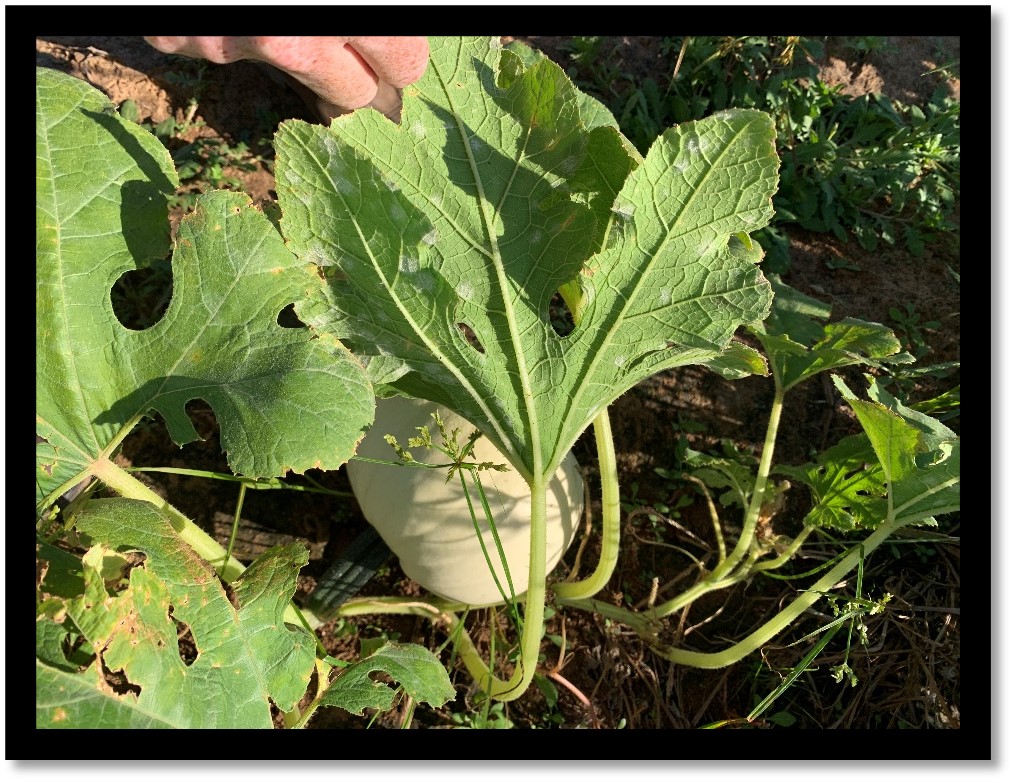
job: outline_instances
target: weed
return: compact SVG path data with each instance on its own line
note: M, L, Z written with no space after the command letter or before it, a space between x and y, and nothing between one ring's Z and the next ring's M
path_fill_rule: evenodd
M789 266L784 237L778 230L780 224L796 223L808 230L832 233L843 242L851 235L868 251L882 241L891 244L904 243L913 254L922 255L928 236L956 230L947 217L952 213L959 186L959 105L939 90L925 106L893 104L882 96L849 97L819 79L815 61L823 54L823 41L792 36L753 37L662 38L659 48L679 63L673 76L663 85L651 78L635 82L605 50L602 38L576 38L573 43L574 78L608 105L625 133L642 153L665 128L732 107L762 109L775 116L778 148L782 162L775 221L756 236L769 255L764 269L780 274ZM847 38L840 44L862 57L891 48L882 36Z
M896 326L895 331L899 334L904 348L917 360L926 356L931 350L922 333L926 330L935 330L941 326L941 322L935 320L923 321L914 304L909 302L904 305L904 310L894 307L889 308L889 316Z
M897 51L897 47L889 42L886 36L865 36L845 37L840 44L844 50L851 53L858 59L864 59L873 54L886 53Z

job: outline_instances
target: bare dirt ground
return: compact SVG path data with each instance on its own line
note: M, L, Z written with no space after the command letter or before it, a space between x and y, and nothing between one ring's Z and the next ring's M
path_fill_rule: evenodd
M833 682L827 668L842 661L843 646L835 641L773 711L798 728L956 728L960 726L959 595L960 549L955 545L883 547L866 566L864 592L896 596L886 613L869 619L870 646L852 648L849 661L860 680L855 688ZM556 670L576 691L558 686L559 702L551 707L537 688L506 708L514 726L691 728L744 717L808 648L783 646L830 620L814 612L800 629L741 663L715 672L679 667L656 658L632 632L582 613L566 612L551 619L548 632L566 637L566 653L547 646L546 672ZM723 437L756 454L763 437L771 391L767 378L731 382L693 368L658 375L616 402L612 418L628 512L621 563L603 598L619 602L625 592L643 599L650 592L650 574L679 574L688 560L655 540L644 508L660 502L675 509L687 486L660 480L657 470L672 467L678 435L684 433L699 452L716 448ZM192 110L195 67L155 51L138 37L63 37L37 41L37 65L63 70L92 83L117 103L133 99L143 120L157 123L169 117L197 122L181 143L202 136L248 141L254 160L249 170L232 170L256 204L274 201L269 140L278 121L293 117L317 121L300 97L250 62L206 67L200 74L196 110ZM923 321L939 321L939 327L922 332L935 363L960 359L959 289L950 272L961 273L957 234L941 237L918 259L898 247L867 252L829 236L791 228L791 265L784 282L833 306L833 319L851 316L891 325L889 309L914 303ZM941 55L958 61L958 38L896 37L886 49L852 60L830 38L820 75L854 96L876 91L905 102L924 102L937 84L923 74L942 64ZM243 517L279 533L304 538L316 555L301 577L301 593L309 592L326 566L366 525L352 499L329 499L297 493L257 492L248 494ZM752 582L716 599L698 602L679 622L683 643L701 650L744 635L792 594L792 587L770 580ZM817 380L790 397L776 462L799 463L859 428L830 383ZM139 429L124 445L122 459L137 465L165 465L225 471L212 412L194 405L195 426L206 440L178 449L159 423ZM211 531L217 515L233 513L236 497L232 484L157 473L156 489ZM323 629L322 638L333 655L356 654L359 638L388 634L433 647L443 638L425 622L378 616ZM664 80L675 63L660 56L655 37L617 38L605 50L622 59L625 72ZM471 696L462 674L459 699L441 710L417 710L414 726L453 726L452 713L466 714ZM419 590L392 562L365 587L364 594L410 594ZM681 510L678 525L708 537L707 509L697 495ZM774 526L790 531L805 512L809 498L795 488ZM565 65L569 54L564 38L536 36L522 39ZM594 492L596 477L594 441L588 433L574 449ZM356 727L365 721L331 710L314 719L318 727ZM925 399L958 383L954 375L937 389L928 381L912 398ZM348 489L343 472L315 477L329 487ZM862 386L859 372L846 376L854 389ZM959 536L957 520L940 532ZM960 97L960 81L947 83L954 96ZM397 725L397 715L380 719L381 725ZM675 526L670 541L686 544ZM773 727L778 721L759 721L753 727Z

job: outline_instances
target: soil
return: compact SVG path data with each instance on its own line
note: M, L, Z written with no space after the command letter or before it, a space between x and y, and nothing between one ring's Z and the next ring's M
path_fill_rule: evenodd
M853 646L848 659L860 680L854 688L832 682L827 669L844 658L837 638L766 719L748 725L836 728L959 728L959 546L949 545L884 547L867 564L863 592L896 596L885 613L869 619L869 647ZM681 482L660 480L658 471L672 468L681 433L698 452L717 449L725 438L747 453L759 453L772 394L767 378L726 381L714 374L691 368L664 373L640 385L615 402L612 418L627 511L622 558L603 600L644 599L651 590L650 574L685 574L688 560L670 545L712 537L707 506ZM547 632L566 638L565 654L547 645L546 673L553 673L559 701L552 707L537 687L504 711L514 726L686 728L742 719L806 650L780 639L741 663L715 672L677 666L656 658L632 632L584 613L567 611L551 618ZM37 65L66 71L97 86L115 103L133 99L141 119L155 124L170 117L194 122L180 144L203 136L250 144L249 170L229 169L257 205L275 201L269 139L280 120L295 117L315 122L318 118L296 92L251 62L205 66L157 52L138 37L60 37L37 41ZM789 227L791 263L783 282L831 305L834 319L850 316L891 325L890 309L914 303L923 322L940 322L922 331L929 363L960 359L958 234L941 235L918 259L899 246L863 251L857 243ZM924 103L941 80L925 72L959 60L958 37L903 37L889 38L885 47L858 58L837 39L828 39L820 76L853 96L875 91L900 101ZM367 527L353 499L294 492L249 492L242 513L270 544L273 534L303 538L315 556L302 574L297 599L309 593L326 567ZM719 598L700 601L669 631L687 645L702 650L745 635L792 594L792 587L768 580L751 582ZM859 427L829 381L801 385L789 398L775 461L798 465ZM188 467L226 472L212 411L196 403L190 413L203 440L180 448L171 443L161 421L140 427L124 444L120 460L128 464ZM232 483L154 473L149 484L211 532L235 511L236 489ZM356 656L359 639L383 634L435 648L445 639L423 620L375 616L324 626L320 634L331 655ZM675 64L660 54L657 37L615 37L605 47L627 73L665 83ZM417 708L413 726L453 727L453 713L466 714L472 697L465 674L454 670L459 699L441 709ZM391 561L361 590L363 595L414 594L420 591ZM792 531L807 508L807 494L795 487L772 525L775 531ZM587 433L574 448L595 496L596 458L593 437ZM566 37L521 38L566 66L569 61ZM911 400L927 399L958 384L956 372L938 381L922 380L909 390ZM331 709L319 713L312 726L363 727L367 720ZM676 509L683 501L659 544L648 512L654 503ZM308 475L331 489L349 490L343 471ZM825 550L817 543L802 558L801 570L816 564ZM813 612L802 628L811 632L830 619ZM378 715L376 725L397 726L401 715ZM959 521L953 518L939 531L957 537ZM844 372L853 389L862 388L860 372ZM945 81L952 95L960 98L960 80ZM593 535L584 562L592 562L596 543Z

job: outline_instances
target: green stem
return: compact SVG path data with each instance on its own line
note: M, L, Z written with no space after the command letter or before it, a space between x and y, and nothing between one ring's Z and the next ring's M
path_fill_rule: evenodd
M543 634L546 593L546 506L547 478L538 475L531 483L531 519L528 587L524 598L525 606L520 656L510 678L506 680L500 679L493 674L491 665L487 665L478 654L466 632L461 634L461 653L463 661L474 680L481 686L486 687L491 698L501 701L511 701L520 697L527 689L534 677Z
M753 542L761 508L764 500L765 490L771 467L779 424L784 402L784 391L779 380L779 373L774 372L775 392L753 491L750 500L750 504L744 516L743 529L735 547L729 555L718 564L707 581L716 582L722 579L740 563Z
M720 668L733 664L757 649L780 633L857 567L862 557L868 556L891 535L907 523L891 516L862 543L849 551L836 566L784 609L746 638L722 651L714 653L703 653L664 647L653 647L654 651L666 660L679 664L703 668Z
M756 528L764 498L765 490L770 472L781 414L783 409L784 391L778 379L778 373L774 373L775 379L775 394L754 486L749 505L744 514L743 529L733 551L723 558L709 576L680 594L650 610L649 617L656 619L665 617L691 603L707 593L733 585L752 573L753 560L748 563L746 568L741 567L744 557L753 550Z
M231 559L238 531L241 515L243 503L245 499L246 488L246 484L241 484L236 509L233 520L230 535L225 554L222 558L220 568L223 569L219 574L220 578L224 578L224 569L226 563Z
M298 707L289 713L284 714L286 728L292 728L299 729L304 728L310 719L315 713L328 686L328 677L331 667L321 659L315 659L315 669L317 676L317 691L312 701L300 714Z
M521 655L509 680L503 681L489 674L490 697L502 701L511 701L520 697L527 689L534 677L543 634L546 593L546 509L547 479L542 475L537 475L531 483L531 521L528 589L525 598L524 624L521 641Z
M596 417L593 423L597 448L602 490L602 541L600 558L596 568L590 576L580 581L559 583L553 587L556 598L577 599L590 597L605 587L613 573L619 556L621 523L620 493L616 458L608 411L606 407Z
M623 623L633 629L641 636L645 638L653 638L654 631L661 626L646 615L596 599L584 598L582 599L564 599L558 602L562 605L598 614L608 619Z
M105 458L99 458L92 465L93 474L121 496L148 502L154 505L164 513L173 528L186 543L208 562L222 562L227 551L207 533L174 507L137 479L111 461ZM231 558L223 564L220 576L224 581L231 582L246 569L236 558Z
M765 570L771 570L779 568L791 559L814 530L814 527L807 525L802 530L785 549L782 553L773 558L757 562L753 567L752 571L757 572Z
M434 598L424 601L403 597L371 597L352 600L341 605L337 611L337 617L349 617L373 614L386 614L415 615L437 620L455 611L463 611L468 609L468 605L443 599Z
M239 483L248 489L255 490L287 490L303 492L325 494L338 497L354 497L354 493L340 490L334 490L320 486L309 486L285 483L280 478L253 479L238 475L195 469L143 466L124 468L131 473L165 473L201 477L215 480Z
M833 568L784 609L746 638L722 651L713 653L704 653L653 645L652 650L665 659L677 664L710 669L721 668L735 663L754 651L783 631L794 621L858 566L862 558L867 557L888 538L913 520L893 518L886 521L863 542L847 552ZM627 625L649 642L657 641L656 632L659 626L652 614L636 612L592 599L560 601L565 605L592 612ZM701 583L682 594L680 606L686 605L704 592ZM728 585L707 585L711 589Z

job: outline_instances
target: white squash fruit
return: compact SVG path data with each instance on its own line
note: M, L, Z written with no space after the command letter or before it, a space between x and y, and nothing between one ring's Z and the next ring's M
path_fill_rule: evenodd
M396 555L405 574L435 595L476 606L499 604L502 599L481 548L459 478L446 482L447 470L367 463L353 459L347 466L351 485L364 515ZM505 472L490 470L479 473L507 561L515 593L520 597L526 590L529 571L530 489L516 469ZM383 439L389 433L404 447L418 433L417 427L429 426L435 444L441 441L431 414L438 411L448 432L459 427L461 444L476 427L446 408L424 400L395 397L378 401L376 419L356 453L372 459L398 460L395 450ZM583 481L576 458L570 452L550 483L547 495L547 573L554 568L574 538L583 508ZM492 533L488 527L477 492L469 480L471 497L485 545L505 593L510 594ZM479 437L473 453L473 461L507 465L507 461L486 437ZM448 456L435 449L409 448L415 460L435 464L448 463Z

